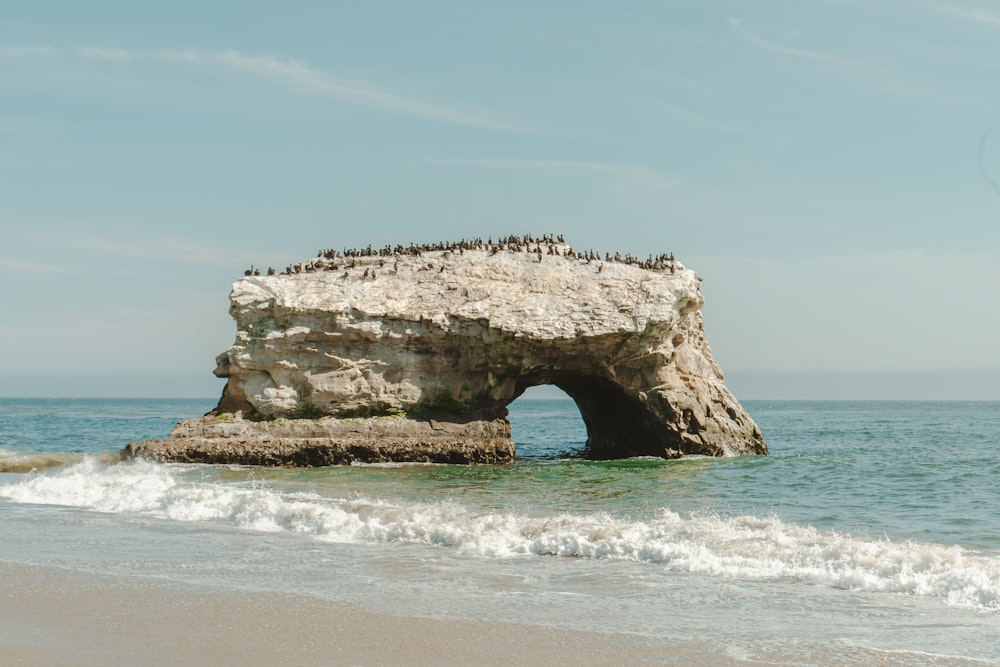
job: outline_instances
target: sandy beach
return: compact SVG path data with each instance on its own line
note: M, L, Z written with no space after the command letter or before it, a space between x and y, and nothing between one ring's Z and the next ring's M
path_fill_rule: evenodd
M65 665L287 665L570 664L702 664L725 665L747 664L718 653L673 644L620 635L589 635L546 627L374 614L345 605L305 597L198 589L143 579L114 578L49 568L0 563L0 650L5 664L46 667Z
M787 664L920 665L968 665L984 663L915 653L883 653L845 647L832 651L804 644L753 655L734 655L709 640L696 643L621 634L588 634L541 626L381 614L330 601L300 596L205 589L141 578L117 578L46 567L0 563L0 654L5 665L48 667L94 665L108 666L227 665L531 665L554 664L609 665L711 665L722 666Z

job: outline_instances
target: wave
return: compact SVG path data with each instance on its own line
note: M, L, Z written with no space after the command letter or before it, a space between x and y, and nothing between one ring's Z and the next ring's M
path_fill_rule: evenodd
M29 473L36 470L55 468L73 465L82 462L88 455L62 452L17 452L0 449L0 473ZM103 452L95 456L105 463L111 463L119 459L119 455L115 452Z
M873 539L787 523L776 517L699 515L683 516L667 509L641 520L602 514L561 514L544 516L476 510L453 502L397 503L371 498L331 499L312 493L279 492L257 482L248 485L185 479L192 469L141 461L111 466L89 457L70 468L34 474L14 483L0 486L0 498L16 502L63 505L108 512L138 513L180 521L217 521L249 530L293 532L332 542L396 542L443 546L467 555L501 558L527 555L619 559L658 564L667 570L757 580L788 580L843 589L940 597L946 604L1000 613L1000 555L945 545Z

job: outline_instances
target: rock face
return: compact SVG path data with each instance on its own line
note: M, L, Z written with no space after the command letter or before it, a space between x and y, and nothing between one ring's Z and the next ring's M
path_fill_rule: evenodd
M375 455L403 461L407 440L417 449L432 422L458 429L450 442L435 440L447 459L465 434L465 447L479 441L483 451L466 457L469 462L510 460L510 440L506 406L533 385L555 384L575 400L588 430L587 457L610 458L643 455L672 458L688 454L719 456L768 453L759 429L727 389L704 334L699 276L674 260L645 264L601 259L572 251L565 243L551 243L465 248L343 258L334 253L278 275L244 277L233 285L230 311L238 328L235 344L217 358L216 375L229 379L214 414L174 434L168 442L202 443L205 450L242 440L255 452L236 462L299 463L295 456L269 457L267 449L280 450L279 441L327 441L344 449L360 442L389 442L387 434L346 439L344 427L378 432L378 422L392 423L398 448ZM168 454L168 445L133 446L131 454L177 460L197 460L194 454ZM310 424L309 435L294 435L293 423ZM341 454L317 455L318 462L342 462Z

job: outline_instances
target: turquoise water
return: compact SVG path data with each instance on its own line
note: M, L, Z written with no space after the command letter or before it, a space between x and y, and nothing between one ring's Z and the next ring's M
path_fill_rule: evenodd
M586 435L572 401L520 400L510 407L520 462L504 467L401 465L303 469L277 469L117 463L115 451L129 441L165 436L178 419L201 415L213 406L213 400L0 400L0 559L240 588L292 591L430 615L512 619L578 629L697 638L707 626L739 656L779 651L805 661L847 646L874 651L872 660L939 662L968 658L1000 663L1000 402L744 402L764 432L772 456L717 459L586 461L566 457L582 448Z

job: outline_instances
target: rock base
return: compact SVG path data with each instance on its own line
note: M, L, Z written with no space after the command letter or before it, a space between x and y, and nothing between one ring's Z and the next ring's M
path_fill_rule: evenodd
M279 419L271 421L243 420L240 415L221 415L179 422L168 439L130 443L119 452L122 460L143 459L166 462L312 467L358 463L409 462L462 464L506 464L515 461L515 450L509 422L504 419L458 423L431 420L422 421L398 417L340 419L327 417L318 419Z

